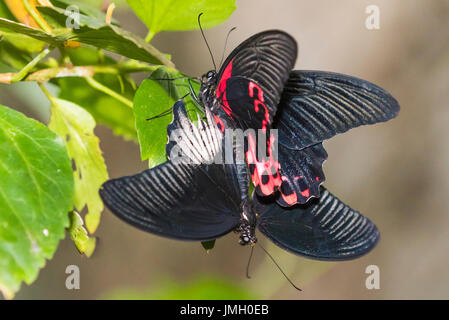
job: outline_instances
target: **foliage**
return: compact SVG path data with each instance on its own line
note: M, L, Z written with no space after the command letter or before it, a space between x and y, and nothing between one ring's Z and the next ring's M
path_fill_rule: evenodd
M18 289L22 280L28 283L34 282L39 270L45 263L45 259L51 258L59 242L64 236L64 230L69 224L67 213L73 207L74 188L73 175L68 155L62 138L40 123L4 106L0 106L0 183L0 289L7 298L12 296Z
M128 4L150 29L145 40L123 28L112 16L113 6L106 13L100 10L101 0L93 5L86 1L50 0L0 1L0 63L7 66L11 72L0 74L0 83L7 84L26 81L36 81L51 103L51 118L47 126L7 107L0 106L0 221L0 290L6 298L12 298L19 289L22 281L30 285L36 278L39 271L53 255L66 230L80 253L91 256L95 248L95 233L104 206L97 192L108 175L95 129L97 124L107 125L116 134L140 144L142 159L155 165L165 160L166 125L172 120L169 115L148 119L169 110L175 101L191 92L190 85L198 92L199 82L190 81L177 70L169 55L161 52L150 43L151 38L161 31L198 29L197 18L202 11L202 27L210 27L225 21L235 9L235 0L210 1L200 0L151 0L145 1L129 0ZM165 293L166 297L175 297L179 289L183 296L194 296L199 287L189 289L172 287L174 291ZM66 14L66 9L70 4L79 7L79 20ZM46 89L45 82L50 82L58 88L58 96L52 96ZM147 73L148 78L139 84L134 81L133 73ZM237 289L225 288L223 292L229 292L229 297L239 296ZM185 97L189 110L196 110L190 97ZM200 285L212 293L218 282L212 285ZM121 8L126 5L124 1L120 1Z
M209 300L239 300L256 299L255 295L245 287L232 282L231 280L220 277L210 275L193 278L188 283L181 283L168 279L162 280L151 289L145 290L122 289L110 293L104 297L105 299L120 300Z
M141 156L142 160L149 160L150 167L155 166L167 160L165 154L165 142L167 135L166 127L172 120L171 113L168 112L177 100L189 93L189 86L186 79L173 80L184 76L177 71L169 69L165 67L160 67L147 79L142 82L134 97L134 113L136 120L136 125L141 151ZM189 99L185 99L187 105L186 108L189 111L194 111L193 102ZM194 87L198 89L198 83L191 82Z
M85 217L87 229L90 233L94 233L98 226L103 205L100 197L98 191L102 184L109 178L99 145L99 140L95 135L93 131L95 127L95 120L86 110L71 102L49 96L52 104L51 111L51 116L49 128L62 137L66 139L67 150L74 163L75 197L74 205L76 209L81 212L86 205L88 210Z
M218 1L202 0L191 0L187 1L183 0L127 0L129 4L140 19L145 23L149 30L149 35L147 39L151 37L158 32L166 30L190 30L198 28L197 18L200 13L205 14L202 18L202 26L206 28L214 26L226 20L232 13L235 9L235 0L222 0Z

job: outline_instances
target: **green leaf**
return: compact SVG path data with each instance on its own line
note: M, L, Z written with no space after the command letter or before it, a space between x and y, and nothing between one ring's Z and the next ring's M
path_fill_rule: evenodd
M14 20L14 17L7 6L6 5L4 1L0 1L0 17L5 18L10 20Z
M43 41L56 46L63 46L66 41L69 40L71 34L70 29L64 29L54 30L55 34L49 34L39 29L35 29L26 25L6 19L0 17L0 30L5 31L5 30L22 34L33 38L39 40Z
M155 64L162 64L173 67L173 63L163 54L154 47L147 43L141 38L128 31L112 25L110 25L95 29L88 27L82 27L74 31L70 38L72 40L77 41L120 54L129 58Z
M70 6L70 5L74 5L78 7L81 14L97 19L99 21L105 21L106 17L105 13L98 9L102 6L101 2L96 8L95 6L91 4L92 1L89 1L90 3L88 3L76 0L51 0L52 4L57 7L60 8L64 9ZM116 22L113 18L112 21L113 23L117 23ZM113 2L116 3L116 1Z
M41 123L26 117L22 114L6 107L0 105L0 264L0 289L6 298L12 298L19 288L22 280L29 284L36 279L39 269L45 265L46 259L52 258L59 242L65 235L64 231L69 224L68 212L73 208L74 185L72 168L63 140Z
M208 240L210 241L205 241L201 242L202 245L204 249L208 252L214 248L216 240Z
M83 26L78 29L54 29L52 34L48 34L41 30L32 28L23 24L0 18L0 30L7 30L20 33L56 46L63 47L68 40L81 42L125 56L129 58L156 64L164 64L168 66L173 66L173 63L162 53L139 37L125 30L113 25L107 25L97 29L87 26ZM53 9L53 16L61 15L67 17Z
M60 88L59 98L71 101L86 109L95 119L97 123L105 125L113 129L114 133L127 139L137 141L137 133L135 127L135 118L132 109L121 102L89 86L85 80L81 78L62 78L55 81ZM101 65L101 59L106 64L116 62L107 56L101 57L97 51L90 48L81 47L74 49L68 49L67 52L75 65ZM127 80L123 81L123 93L121 90L121 85L118 76L112 75L99 74L94 77L98 82L119 93L132 101L135 91L133 87Z
M170 60L163 54L151 45L147 43L141 38L132 33L125 30L113 24L108 24L103 20L84 15L79 13L79 22L80 28L72 30L72 34L69 40L77 41L103 49L118 53L130 58L156 64L164 64L168 66L173 66ZM45 17L49 17L56 21L59 21L61 27L65 28L67 17L64 9L53 7L38 7L39 12Z
M59 97L63 99L73 101L91 113L91 114L99 124L105 125L111 128L115 134L123 137L128 140L137 141L137 135L135 127L135 120L133 110L124 104L113 98L88 86L84 78L62 78L57 81L60 87ZM117 77L108 75L96 75L95 79L105 85L110 84L115 91L120 90L120 85ZM133 90L128 83L125 82L125 93L124 95L132 99L132 95L130 94Z
M76 5L79 9L81 13L100 20L105 21L106 14L102 12L99 8L103 7L104 3L103 0L87 0L83 1L77 0L50 0L53 5L64 9L71 5ZM120 8L127 7L125 0L114 0L113 2L116 6L116 8ZM111 22L115 22L113 18Z
M13 46L22 51L30 53L34 53L42 51L43 48L45 44L45 42L40 41L19 33L4 32L0 32L4 37L4 39L13 45Z
M22 69L28 62L32 60L32 55L27 52L22 51L17 48L6 39L3 32L0 31L1 38L0 43L0 61L5 64L17 70Z
M90 233L95 232L100 220L100 216L103 209L103 203L99 195L98 191L103 183L108 179L108 175L102 154L99 145L99 140L94 133L95 121L91 115L85 110L79 106L71 102L53 97L49 97L52 104L49 128L65 139L69 155L72 159L76 168L74 169L75 189L75 206L77 210L81 212L86 205L88 212L85 217L86 226Z
M55 28L65 28L68 17L65 14L66 11L65 8L52 7L38 6L37 9L42 16L46 21L52 21L52 26ZM99 28L107 25L105 18L101 19L97 19L97 18L79 13L78 17L78 21L81 26L87 26L93 28Z
M172 120L172 115L170 112L166 115L150 120L146 119L154 117L169 110L177 100L189 93L189 87L186 79L170 80L184 76L176 70L161 67L152 73L150 77L142 82L137 91L134 98L134 112L136 120L136 126L141 152L141 160L149 160L149 166L152 167L157 165L166 161L165 150L165 145L167 141L167 134L166 127ZM191 99L186 99L186 108L189 112L195 110ZM198 83L192 82L196 87L193 89L198 89ZM196 120L196 118L191 119Z
M17 70L21 69L30 62L33 58L32 53L42 51L43 47L46 44L43 42L18 33L0 31L0 61L8 65Z
M89 237L87 230L83 226L84 224L82 219L76 211L72 211L70 214L70 226L68 230L70 236L76 247L81 254L85 254L88 258L92 255L95 249L96 243L96 238Z
M203 13L201 19L201 23L204 28L212 27L219 24L228 19L236 7L235 0L221 0L217 1L205 0L127 0L129 4L135 13L146 25L152 34L162 31L191 30L199 28L197 19L199 14Z

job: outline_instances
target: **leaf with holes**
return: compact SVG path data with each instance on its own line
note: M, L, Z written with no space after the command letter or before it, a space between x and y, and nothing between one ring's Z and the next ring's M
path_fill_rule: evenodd
M102 184L108 179L108 175L105 163L99 145L99 139L94 133L95 121L91 115L85 110L79 106L71 102L57 98L51 97L51 115L49 128L65 139L69 155L73 160L75 167L74 171L75 185L75 206L77 210L81 212L86 205L88 211L85 217L86 227L91 234L97 229L100 219L100 215L103 209L103 204L98 192Z
M76 211L72 211L70 214L70 226L68 229L70 236L76 247L81 254L85 254L88 258L92 255L95 249L96 243L96 238L92 237L89 237L87 230L84 227L84 223L80 215Z
M4 106L0 106L0 263L0 290L6 298L12 298L23 280L28 284L32 283L36 278L40 269L45 265L46 259L52 258L59 242L65 236L65 229L69 224L68 212L73 208L74 186L72 169L63 140L41 123L26 117L22 114Z

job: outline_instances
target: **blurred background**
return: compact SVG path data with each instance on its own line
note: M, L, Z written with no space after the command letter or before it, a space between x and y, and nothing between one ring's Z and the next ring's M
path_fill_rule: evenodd
M387 123L358 128L324 143L330 157L325 164L326 186L342 200L374 221L380 230L382 238L378 247L366 256L354 261L334 263L313 261L294 256L260 239L293 281L304 290L300 293L292 288L262 251L256 248L251 270L252 279L246 279L245 271L250 249L238 246L236 234L230 234L218 240L214 249L207 254L199 243L188 243L160 238L140 231L120 221L106 210L97 233L99 241L96 253L89 259L79 255L70 239L62 241L54 257L41 272L36 282L29 286L23 285L17 299L179 298L332 299L449 299L449 121L449 1L397 0L339 0L294 1L286 0L237 0L237 9L227 22L205 32L217 60L221 57L227 32L232 27L237 27L230 37L227 52L254 33L271 28L286 30L297 40L300 50L296 68L323 70L343 73L366 79L388 90L402 105L399 117ZM212 68L210 57L199 31L160 33L152 42L162 51L171 53L176 66L185 74L198 76ZM113 135L109 129L99 126L97 130L111 177L133 174L145 169L147 164L141 162L138 146ZM0 102L46 121L48 103L34 83L0 86ZM114 16L124 27L144 37L147 30L127 6L125 1L119 1ZM65 268L71 264L80 266L82 289L70 291L65 288ZM367 5L377 5L380 10L380 30L368 30L365 26ZM380 290L367 290L365 268L373 264L380 268Z

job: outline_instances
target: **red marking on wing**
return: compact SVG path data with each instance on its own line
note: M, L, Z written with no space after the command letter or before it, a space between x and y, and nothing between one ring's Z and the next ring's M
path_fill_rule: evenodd
M267 146L268 150L269 158L267 162L264 158L260 162L257 158L256 151L256 145L254 136L250 133L248 136L248 150L246 153L246 157L248 165L254 165L254 170L251 174L252 181L255 187L259 187L262 194L267 195L271 194L280 186L282 182L281 178L279 174L280 165L278 161L275 161L272 152L272 147L275 138L274 135L271 135ZM264 175L268 176L268 182L264 183L263 182L262 178Z
M254 96L254 90L256 87L257 91L257 97L254 101L254 109L257 114L260 110L259 106L262 106L264 109L265 115L264 113L265 118L262 122L262 129L265 134L267 124L268 124L270 119L268 109L264 103L263 91L258 85L251 81L250 81L248 86L249 96L253 98Z
M280 192L283 199L289 206L296 204L298 201L298 197L297 193L293 191L293 193L288 195L285 195L280 188ZM310 189L308 188L304 190L299 192L300 195L305 198L309 198L310 196ZM288 183L291 187L291 183L289 178L285 176L282 176L282 179L283 183ZM297 176L293 178L296 182L298 179L305 178L302 176Z
M292 205L296 204L298 201L297 195L294 191L292 194L286 195L281 191L281 192L280 192L283 199L287 204L291 206ZM289 179L285 176L282 176L282 181L287 181L285 182L289 183Z
M232 119L232 110L229 105L226 95L226 90L227 80L231 77L232 71L232 60L225 69L219 82L218 87L217 85L216 96L217 98L221 98L222 105L221 106L222 108L228 116Z
M214 119L220 132L224 132L225 128L225 126L222 119L215 115L214 114Z
M320 180L318 176L316 176L315 179L317 181L319 181Z
M310 189L307 189L303 191L300 191L300 194L304 197L308 198L310 195Z

